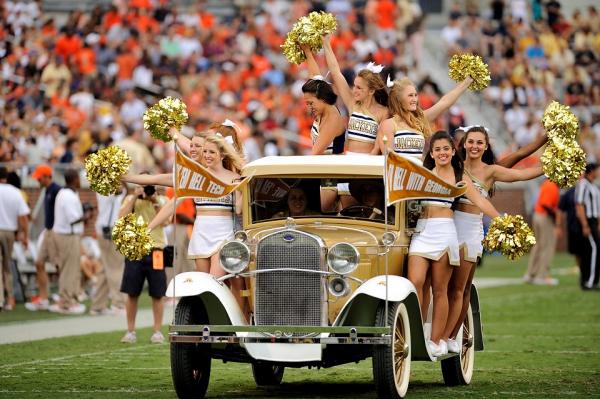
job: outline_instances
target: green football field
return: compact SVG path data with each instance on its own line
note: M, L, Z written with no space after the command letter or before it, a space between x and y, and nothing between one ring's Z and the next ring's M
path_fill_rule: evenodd
M444 387L439 363L413 363L408 398L493 397L547 398L552 397L585 398L600 397L600 292L583 292L578 288L573 259L562 254L554 259L553 272L561 279L557 287L544 287L519 284L479 289L486 351L476 353L473 381L469 387ZM175 394L171 382L168 345L152 345L148 343L150 330L138 330L138 344L128 345L118 343L123 332L95 334L0 346L0 398L174 398ZM328 369L287 369L281 387L267 390L256 388L249 365L214 361L208 397L225 398L375 398L370 360ZM478 277L521 278L526 266L526 259L511 263L499 257L488 257L484 265L478 272ZM27 312L18 310L16 319L24 319ZM28 322L23 321L23 329L28 328ZM0 325L5 321L0 313Z

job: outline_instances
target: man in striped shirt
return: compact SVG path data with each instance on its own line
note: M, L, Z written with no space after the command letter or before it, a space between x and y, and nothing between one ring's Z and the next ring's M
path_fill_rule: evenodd
M600 219L600 189L594 183L598 176L598 169L600 165L593 163L588 163L584 176L577 184L575 192L575 206L576 214L581 226L582 236L583 240L580 249L580 282L582 290L599 290L598 286L600 269L600 253L599 255L600 243L599 227Z

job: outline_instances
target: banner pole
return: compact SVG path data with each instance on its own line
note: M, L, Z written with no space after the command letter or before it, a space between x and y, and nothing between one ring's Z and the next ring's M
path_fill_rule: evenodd
M383 175L384 179L384 214L385 236L387 236L388 230L388 173L387 166L388 148L387 141L388 143L387 135L383 134L383 144L384 148L383 152L384 156L384 171ZM388 245L384 241L385 253L385 311L386 327L389 327L388 306L389 272L388 259L389 249Z
M172 322L173 326L175 323L176 294L176 268L175 266L177 258L178 253L177 242L177 217L176 213L177 205L177 179L176 175L177 157L178 150L177 141L173 139L174 143L174 155L172 176L173 182L173 222L173 263L172 267L173 273L173 295L172 308L173 306Z

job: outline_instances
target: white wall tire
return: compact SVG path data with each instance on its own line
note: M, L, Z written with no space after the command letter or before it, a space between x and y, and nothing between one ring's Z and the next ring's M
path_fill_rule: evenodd
M404 398L407 392L409 384L411 364L411 348L410 323L407 310L404 303L394 303L388 302L388 315L387 320L392 328L392 345L379 345L375 347L373 354L373 371L375 384L379 399L393 399ZM376 326L386 326L385 304L383 301L377 309L376 320Z

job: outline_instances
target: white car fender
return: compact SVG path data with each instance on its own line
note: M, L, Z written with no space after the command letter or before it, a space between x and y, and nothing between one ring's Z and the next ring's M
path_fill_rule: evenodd
M345 319L352 306L364 296L370 297L379 300L386 300L386 286L387 288L387 297L389 302L400 302L404 300L411 294L416 294L416 290L413 284L407 279L401 276L391 275L379 275L368 280L359 286L353 293L351 297L346 303L344 307L340 312L333 325L343 325Z
M169 283L166 293L166 297L179 297L202 296L205 294L212 294L220 302L227 314L232 325L247 325L244 317L235 298L228 287L224 282L220 282L213 276L207 273L201 272L185 272L177 275ZM207 308L210 318L210 310L212 309Z

